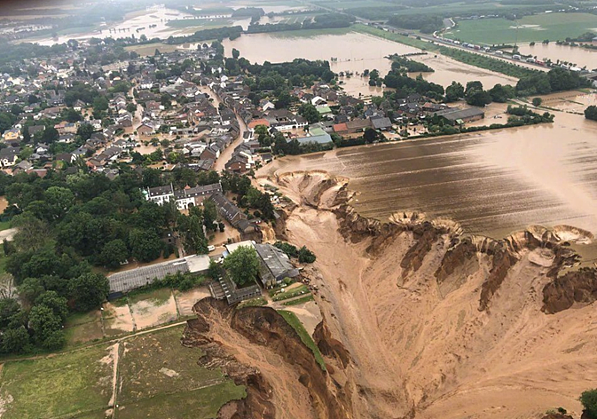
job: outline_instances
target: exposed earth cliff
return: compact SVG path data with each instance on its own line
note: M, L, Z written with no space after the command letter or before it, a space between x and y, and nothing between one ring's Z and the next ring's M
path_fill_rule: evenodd
M283 221L277 223L276 233L297 245L305 244L319 256L315 264L305 272L319 291L316 298L324 319L313 335L328 365L327 372L320 370L307 349L273 310L262 308L245 309L235 312L213 301L201 301L195 308L200 320L190 324L185 338L216 349L217 357L207 349L206 361L222 365L221 359L231 359L252 373L229 373L249 386L249 397L235 406L236 417L407 418L541 418L547 409L563 406L575 417L580 417L579 393L597 385L597 304L597 277L594 269L568 270L578 257L566 244L593 240L591 233L565 226L550 229L534 226L501 240L467 235L451 220L426 220L421 213L397 213L386 223L363 218L350 207L346 181L314 172L285 174L259 182L271 182L293 201Z

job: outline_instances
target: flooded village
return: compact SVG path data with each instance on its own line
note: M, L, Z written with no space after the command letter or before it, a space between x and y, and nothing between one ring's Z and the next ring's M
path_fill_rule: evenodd
M597 393L597 241L597 3L480 1L303 1L164 2L116 0L79 4L69 1L1 6L0 39L6 51L0 58L0 297L0 418L314 418L449 418L592 419L592 396Z

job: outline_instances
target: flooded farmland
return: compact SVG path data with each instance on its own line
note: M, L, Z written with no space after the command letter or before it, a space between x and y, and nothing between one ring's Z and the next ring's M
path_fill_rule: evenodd
M232 48L239 50L242 56L252 62L261 63L265 61L276 62L291 61L298 57L313 60L329 60L333 71L338 73L347 71L360 74L366 69L378 69L383 76L390 70L391 61L383 57L393 54L405 54L422 52L416 48L361 33L344 31L344 33L307 36L288 36L288 34L262 34L244 35L233 41L227 40L223 42L226 54L231 55ZM486 86L492 86L497 83L508 84L516 84L516 79L497 73L464 64L443 56L430 54L410 57L411 59L423 62L433 68L436 72L423 74L427 80L446 86L453 81L458 81L464 85L473 78L480 81ZM369 87L365 77L342 78L346 92L353 94L380 94L382 89ZM332 57L338 61L331 61Z
M529 43L520 44L519 49L520 52L525 55L530 54L537 57L537 59L545 61L545 60L549 59L553 62L557 62L557 60L564 61L572 63L581 68L586 66L589 69L597 68L597 50L588 49L586 48L558 45L554 42L550 42L549 44L538 43L531 47Z
M554 124L486 132L454 137L414 140L404 142L342 149L295 158L282 158L262 173L280 173L298 170L321 170L349 178L349 188L357 193L352 203L362 215L385 220L395 212L415 210L423 212L429 217L447 217L459 222L467 232L499 238L532 224L553 225L566 224L597 232L597 123L585 120L581 115L557 112ZM597 102L597 94L581 94L564 98L545 98L550 104L571 111Z

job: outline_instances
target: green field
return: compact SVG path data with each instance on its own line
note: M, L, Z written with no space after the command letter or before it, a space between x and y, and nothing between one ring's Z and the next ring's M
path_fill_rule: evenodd
M512 21L501 18L491 19L465 20L458 22L458 26L450 32L446 32L445 36L454 39L459 39L463 41L488 45L506 43L540 41L547 39L552 41L563 40L567 37L575 37L592 30L597 32L597 15L582 13L553 13L527 16L517 21Z
M425 41L411 37L406 36L396 33L388 32L374 27L361 24L356 24L350 27L354 31L361 33L368 34L382 38L414 47L422 50L435 51L439 49L439 47L435 45Z
M322 369L322 370L326 370L325 363L321 354L317 346L296 315L292 312L284 310L278 310L278 313L286 320L288 324L294 328L301 340L313 353L316 360Z
M103 417L103 411L107 408L112 392L112 380L113 368L109 358L105 358L109 353L106 345L100 345L95 347L37 360L10 362L5 364L1 372L0 396L6 409L2 419L26 419L68 417L77 413L86 414L81 417Z
M158 417L207 419L216 417L220 407L229 401L244 398L246 394L244 387L236 385L219 371L202 368L196 363L202 355L202 350L182 346L180 341L184 326L178 326L132 337L121 342L119 349L118 366L118 382L115 402L118 406L114 418L137 419ZM100 419L104 417L112 396L114 371L112 346L107 343L35 360L6 362L1 370L0 395L1 418L6 419L70 418L85 419ZM87 324L91 320L82 316L69 319L71 323Z

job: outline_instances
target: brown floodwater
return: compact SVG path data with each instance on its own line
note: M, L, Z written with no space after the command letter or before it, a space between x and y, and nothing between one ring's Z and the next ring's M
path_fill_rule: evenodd
M281 158L263 169L261 174L299 170L321 170L349 178L349 188L356 193L352 203L361 215L385 220L395 212L418 210L431 218L446 217L459 222L467 232L499 238L532 224L550 226L566 224L597 232L597 122L589 121L576 114L557 112L555 123L465 135L341 149L299 157ZM597 104L597 94L576 95L570 103L569 93L561 103L567 111L578 103ZM557 97L547 98L551 106L558 106Z
M597 68L597 50L593 50L584 48L559 45L551 41L549 44L545 45L541 43L538 43L531 47L528 43L519 44L519 51L524 54L531 54L541 60L549 59L555 63L557 60L570 62L581 68L585 66L590 70L596 68Z
M261 63L268 61L273 63L291 61L296 58L305 58L311 60L329 60L333 71L337 73L349 71L359 75L366 69L376 69L384 76L390 70L391 61L383 57L393 54L404 54L422 52L419 49L373 36L354 32L341 34L329 34L310 36L290 36L284 33L244 35L232 41L224 40L223 44L227 55L231 55L233 47L239 50L242 56L252 62ZM455 81L465 84L472 79L481 81L486 86L491 87L497 83L506 84L515 84L517 79L497 73L460 63L447 57L428 54L410 58L428 64L435 72L422 74L428 80L446 86ZM368 79L357 76L341 79L348 94L377 95L381 94L381 88L371 88L367 83ZM333 57L338 61L330 61Z

